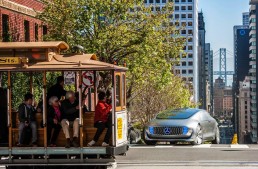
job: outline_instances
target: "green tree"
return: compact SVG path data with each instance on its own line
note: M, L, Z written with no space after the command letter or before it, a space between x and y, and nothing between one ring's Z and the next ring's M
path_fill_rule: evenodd
M146 7L142 0L71 0L41 0L45 5L45 11L39 14L38 18L42 20L48 27L49 34L45 37L45 40L62 40L71 45L82 45L85 49L85 53L96 53L100 61L112 63L116 62L119 65L126 63L129 69L127 78L128 80L127 88L128 104L132 111L135 110L134 104L143 96L147 96L151 93L145 89L148 89L157 95L164 97L167 96L166 87L178 86L179 87L175 90L169 90L173 93L169 96L175 96L173 106L178 106L187 105L189 100L189 94L187 89L184 89L183 84L180 79L172 75L172 65L176 63L182 51L186 39L178 35L181 28L177 27L171 23L173 11L173 3L169 3L158 12L153 13L151 9L154 6ZM182 90L183 95L178 94L177 90ZM161 109L167 108L168 104ZM106 78L104 73L103 78Z

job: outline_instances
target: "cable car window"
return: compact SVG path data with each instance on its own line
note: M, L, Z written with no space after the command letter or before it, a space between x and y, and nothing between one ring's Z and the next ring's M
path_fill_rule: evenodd
M121 94L120 89L121 88L120 79L120 75L116 75L116 104L117 108L119 106L121 106L121 98L120 100L121 96L120 98Z
M126 88L125 83L125 74L123 74L122 77L122 105L125 106L126 105L125 100L126 102L125 93L125 86Z

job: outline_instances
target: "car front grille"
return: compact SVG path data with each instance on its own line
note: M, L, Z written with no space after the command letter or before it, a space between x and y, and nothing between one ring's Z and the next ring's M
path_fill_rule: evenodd
M183 128L181 127L171 127L167 126L169 127L154 127L153 134L156 135L183 135Z

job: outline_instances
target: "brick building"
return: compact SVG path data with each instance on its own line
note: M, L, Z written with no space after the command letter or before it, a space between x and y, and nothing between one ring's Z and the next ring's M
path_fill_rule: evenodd
M9 41L41 41L43 36L42 35L47 33L47 29L46 26L43 26L41 21L36 18L37 12L39 12L43 11L43 5L40 1L36 0L0 0L0 41L8 42Z

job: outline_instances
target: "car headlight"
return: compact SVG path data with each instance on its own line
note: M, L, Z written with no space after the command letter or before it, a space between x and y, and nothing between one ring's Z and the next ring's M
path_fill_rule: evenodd
M154 134L154 127L153 126L149 126L149 130L150 134Z
M184 126L183 129L183 135L186 135L193 132L194 131L190 128Z
M186 135L188 132L188 127L183 127L183 135Z

